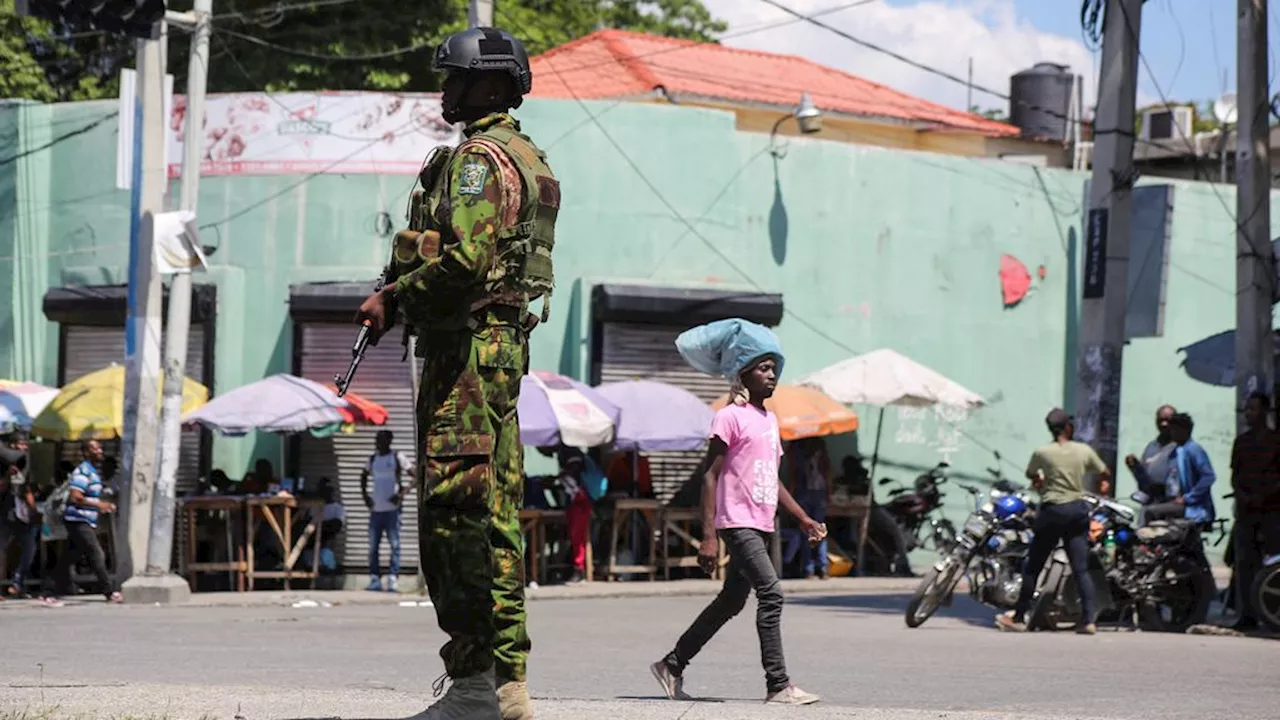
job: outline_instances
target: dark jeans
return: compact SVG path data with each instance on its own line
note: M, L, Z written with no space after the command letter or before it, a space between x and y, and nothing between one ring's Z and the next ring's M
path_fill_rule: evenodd
M744 607L751 590L755 590L758 604L756 621L768 693L775 693L791 684L786 671L781 639L780 623L783 600L781 586L770 556L772 534L745 528L721 530L720 535L730 558L723 587L717 596L703 611L678 641L674 649L664 660L675 674L680 675L688 664L729 619L737 615Z
M800 551L806 575L815 573L815 564L816 571L825 575L828 571L829 567L828 544L825 538L815 547L809 543L807 538L802 533ZM817 490L802 490L795 499L810 517L820 523L825 522L827 506L827 492L824 488Z
M107 571L105 554L99 542L95 528L84 522L65 521L68 546L59 559L54 575L55 588L49 595L54 597L74 593L74 586L72 572L76 562L82 554L87 556L104 595L110 597L116 590L113 580Z
M14 521L9 524L0 523L0 553L4 552L11 540L16 539L20 547L19 559L17 565L12 574L12 582L15 589L21 592L37 551L41 526L39 523L22 523Z
M1089 623L1095 620L1095 589L1088 573L1088 550L1089 514L1088 505L1082 500L1056 505L1046 503L1040 507L1033 529L1033 538L1022 580L1021 591L1014 610L1014 620L1022 621L1030 605L1038 583L1039 577L1048 559L1060 541L1064 544L1078 589L1083 613L1082 622Z
M1255 512L1237 514L1233 528L1235 589L1240 621L1257 621L1257 612L1252 594L1253 584L1266 555L1280 553L1280 515Z
M399 576L401 557L401 511L397 509L392 511L374 512L370 513L369 528L369 560L370 575L377 578L380 573L380 564L379 559L381 540L385 533L390 547L390 567L389 576Z

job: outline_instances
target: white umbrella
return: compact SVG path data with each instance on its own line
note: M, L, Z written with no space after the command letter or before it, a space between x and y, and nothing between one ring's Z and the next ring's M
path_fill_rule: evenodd
M935 371L889 349L880 349L847 359L799 379L799 384L816 388L842 403L877 405L880 409L870 475L873 482L878 460L878 453L883 425L884 408L888 406L926 407L942 405L972 409L986 404L982 397ZM867 522L861 528L857 564L859 574L863 566Z
M253 430L278 433L296 433L344 422L344 415L337 409L349 407L349 403L327 387L313 381L286 374L277 374L218 396L199 408L183 416L182 424L196 423L228 436L242 436Z
M940 404L971 409L982 406L985 402L982 397L931 369L889 349L881 349L850 358L802 378L798 383L815 387L840 402L847 404L868 404L883 407L890 405L924 407Z

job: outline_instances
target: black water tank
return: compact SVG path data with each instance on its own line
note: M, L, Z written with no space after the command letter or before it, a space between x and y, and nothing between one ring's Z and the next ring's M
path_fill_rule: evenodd
M1052 63L1037 63L1033 68L1014 74L1011 79L1010 94L1010 123L1020 128L1024 137L1060 140L1068 136L1068 124L1066 119L1069 112L1073 87L1073 76L1069 71L1069 67Z

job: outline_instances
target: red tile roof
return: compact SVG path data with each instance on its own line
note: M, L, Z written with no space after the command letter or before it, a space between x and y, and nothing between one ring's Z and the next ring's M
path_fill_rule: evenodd
M531 59L534 78L533 97L592 99L644 96L660 87L675 96L692 96L732 103L750 103L790 107L798 104L802 92L809 92L815 104L824 111L934 125L939 129L965 130L991 136L1018 135L1018 128L914 97L839 70L823 66L800 57L731 48L719 44L688 41L618 30L601 30L558 47Z

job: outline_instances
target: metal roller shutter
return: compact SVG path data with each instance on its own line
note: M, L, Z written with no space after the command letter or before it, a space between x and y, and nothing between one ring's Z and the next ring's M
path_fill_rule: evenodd
M123 363L125 348L125 332L123 327L110 327L75 325L65 325L61 351L62 361L62 375L59 379L60 386L115 363ZM197 487L200 473L201 432L197 429L182 431L179 466L176 481L176 491L179 498L190 493ZM205 345L204 328L202 324L192 324L189 330L186 375L207 385L204 369ZM184 551L187 537L184 514L176 518L174 553L176 559ZM78 463L79 453L75 443L63 443L60 459ZM109 456L119 456L119 441L103 442L103 449Z
M376 427L357 427L352 434L339 433L327 438L317 438L305 433L299 436L300 450L299 474L310 483L326 476L338 481L347 516L344 531L335 547L338 564L346 571L364 572L368 571L369 511L363 501L360 489L360 477L375 446ZM368 349L351 388L352 392L384 406L389 416L385 428L394 432L393 449L404 453L411 462L415 462L414 409L410 358L402 362L403 349L397 332L392 332L377 346ZM349 323L302 323L301 330L300 376L327 385L333 382L334 375L346 372L356 329ZM417 512L414 484L411 479L406 485L401 534L401 575L411 575L418 567ZM384 543L379 560L384 570L389 564L389 551Z
M709 404L728 391L727 381L704 375L691 368L680 356L675 345L676 336L691 326L606 322L602 326L602 340L596 375L600 383L643 379L663 382L687 390ZM653 489L659 500L668 501L695 471L702 457L703 452L656 452L647 454L651 466Z

